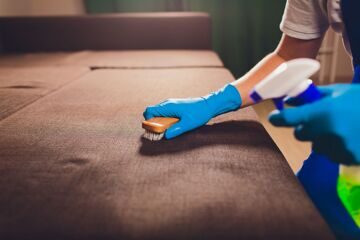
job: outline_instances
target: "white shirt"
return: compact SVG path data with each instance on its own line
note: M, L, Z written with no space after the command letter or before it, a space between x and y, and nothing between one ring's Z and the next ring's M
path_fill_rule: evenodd
M349 43L342 18L340 0L288 0L285 9L280 28L283 33L291 37L307 40L314 39L322 37L330 26L334 29L334 31L342 34L345 47L350 54L351 52Z

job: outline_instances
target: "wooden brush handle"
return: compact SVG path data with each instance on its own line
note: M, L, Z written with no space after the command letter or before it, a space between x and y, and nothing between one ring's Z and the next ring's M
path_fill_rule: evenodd
M142 124L142 128L155 133L162 133L166 131L169 127L179 121L179 119L177 118L170 118L160 117L156 117L151 119L143 121Z

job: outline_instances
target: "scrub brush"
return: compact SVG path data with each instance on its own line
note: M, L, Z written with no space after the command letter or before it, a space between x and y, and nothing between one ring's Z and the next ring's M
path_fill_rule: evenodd
M142 124L142 128L145 129L145 134L144 132L143 137L149 140L153 141L157 141L161 140L164 136L165 131L171 126L180 120L177 118L156 117L151 119L143 121Z

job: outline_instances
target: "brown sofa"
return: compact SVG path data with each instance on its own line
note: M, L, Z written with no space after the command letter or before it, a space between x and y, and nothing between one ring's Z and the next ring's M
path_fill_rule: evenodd
M165 98L201 96L235 79L210 48L210 17L201 13L155 13L104 16L60 18L0 18L0 25L4 54L0 59L0 239L333 239L332 233L302 189L287 163L258 120L251 107L218 117L203 127L170 141L150 142L141 138L142 112L146 106L157 103ZM148 36L149 24L157 31L155 36ZM55 39L55 33L64 40ZM177 39L171 44L167 39ZM32 42L24 43L25 37ZM121 26L122 32L114 26Z

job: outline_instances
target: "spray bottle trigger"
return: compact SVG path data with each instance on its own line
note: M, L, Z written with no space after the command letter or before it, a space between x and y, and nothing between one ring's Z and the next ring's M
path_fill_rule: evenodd
M277 109L281 111L282 110L284 109L284 97L279 97L281 98L274 98L273 101Z

